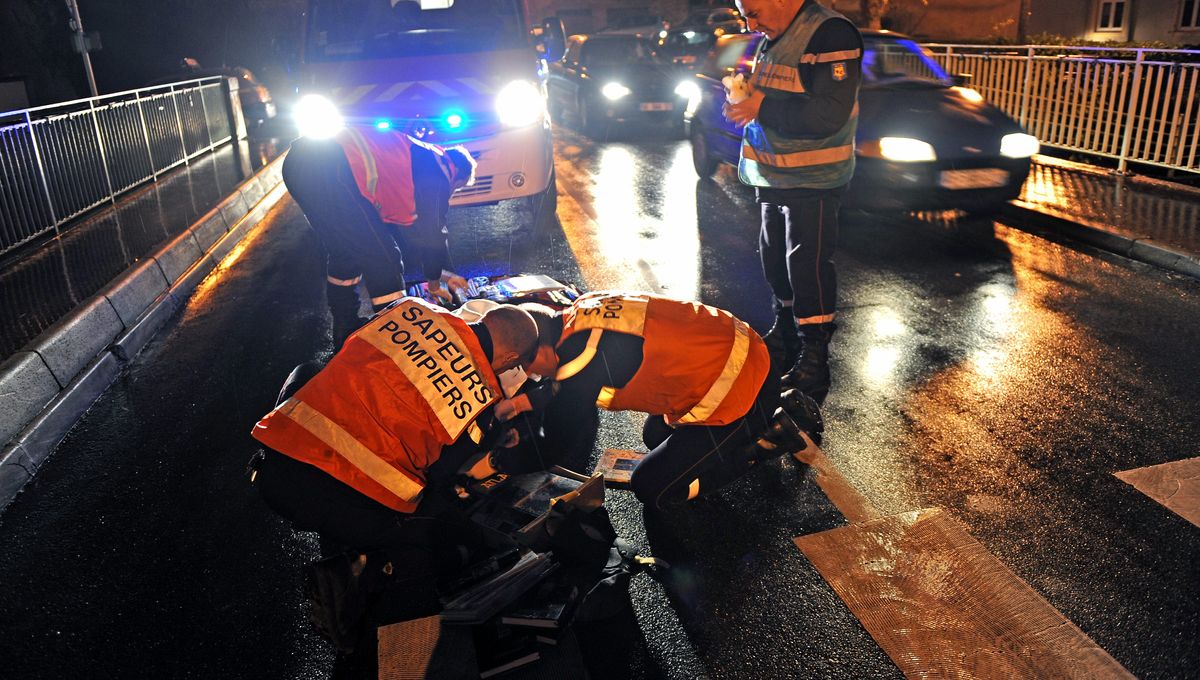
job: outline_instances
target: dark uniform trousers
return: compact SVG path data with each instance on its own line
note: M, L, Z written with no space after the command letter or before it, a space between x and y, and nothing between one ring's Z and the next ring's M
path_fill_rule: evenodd
M759 243L762 266L765 277L777 300L792 300L793 317L801 321L801 332L807 326L820 325L827 335L833 330L832 316L836 308L836 273L833 259L838 237L838 214L844 187L827 190L803 189L758 189L762 215Z
M697 493L702 496L718 490L747 472L753 466L743 454L746 446L758 438L770 425L772 416L780 401L779 375L773 366L761 388L754 404L745 415L732 423L719 426L685 425L674 428L668 426L661 415L648 417L643 432L644 444L651 450L638 464L632 473L631 486L636 496L646 505L661 509L687 501L695 483Z

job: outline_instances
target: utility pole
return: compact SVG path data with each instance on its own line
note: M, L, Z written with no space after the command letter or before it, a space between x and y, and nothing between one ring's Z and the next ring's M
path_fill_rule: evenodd
M77 1L78 0L65 0L71 16L69 26L73 33L73 40L76 51L81 53L91 97L98 97L98 92L90 57L90 52L93 46L93 39L84 32Z

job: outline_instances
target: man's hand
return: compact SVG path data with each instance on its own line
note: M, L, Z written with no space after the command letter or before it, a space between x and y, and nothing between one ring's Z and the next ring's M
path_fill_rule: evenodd
M520 394L510 399L505 399L500 401L496 404L494 412L497 419L504 423L523 413L532 410L532 406L529 398L524 394Z
M454 294L461 291L465 293L468 289L468 283L465 278L453 272L443 270L441 274L441 282Z
M723 108L723 114L725 118L739 125L744 126L756 119L765 96L760 90L752 90L748 98L737 104L726 102Z
M430 280L427 285L429 293L436 299L444 303L448 303L453 302L453 295L451 291L444 287L441 280Z

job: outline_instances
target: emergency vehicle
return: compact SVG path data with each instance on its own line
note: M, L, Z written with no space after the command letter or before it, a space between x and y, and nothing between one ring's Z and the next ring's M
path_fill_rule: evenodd
M537 40L531 34L522 0L309 0L300 95L295 112L301 135L328 136L345 124L368 125L383 130L402 130L437 145L464 145L478 162L475 184L457 190L450 205L481 205L522 198L534 226L554 215L556 203L551 125L546 106L546 59L557 59L564 43L561 21L546 21Z

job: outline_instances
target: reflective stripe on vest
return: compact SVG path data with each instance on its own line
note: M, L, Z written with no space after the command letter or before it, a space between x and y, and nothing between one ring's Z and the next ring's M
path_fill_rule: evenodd
M424 488L422 484L410 478L365 446L336 423L308 405L293 398L289 400L279 408L279 412L324 443L368 477L405 501L414 502L419 498Z
M853 144L836 147L780 154L775 154L756 150L748 144L744 144L741 150L744 159L780 168L797 168L839 162L852 158L854 151Z
M743 368L748 357L750 345L750 329L743 321L734 318L734 342L725 365L720 375L700 401L686 414L678 419L676 423L685 424L705 421L716 411L726 397Z
M806 92L799 74L799 70L795 67L782 64L768 64L764 63L761 68L756 68L751 79L751 84L757 87L764 87L792 93L802 93Z
M365 175L364 179L365 189L369 195L374 196L377 191L379 176L376 160L372 151L359 130L352 128L345 128L345 135L357 150L364 164Z
M555 381L561 381L574 376L584 369L591 360L595 356L597 347L602 336L603 330L598 328L593 328L590 332L586 345L582 352L576 357L567 363L559 367L555 376Z
M801 58L801 63L811 64L814 63L827 63L841 61L846 61L860 58L862 55L862 49L855 49L821 53L806 53Z
M398 302L381 327L376 323L361 329L353 336L368 342L392 360L431 408L451 440L455 440L471 425L478 413L498 399L488 386L483 374L475 364L467 345L449 321L449 313L442 314L410 298Z

